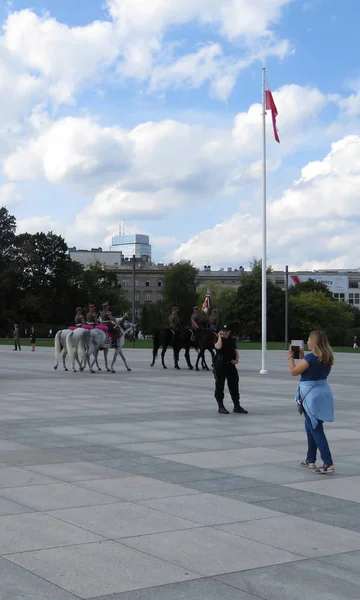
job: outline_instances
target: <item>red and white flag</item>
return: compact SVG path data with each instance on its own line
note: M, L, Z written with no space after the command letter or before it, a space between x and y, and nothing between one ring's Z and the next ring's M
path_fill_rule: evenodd
M205 297L204 303L203 303L202 307L202 311L206 313L209 312L209 311L211 307L211 298L210 291L208 291Z
M275 139L280 144L280 140L277 128L277 124L276 121L278 114L277 108L271 92L269 89L265 90L265 104L266 110L267 110L271 111L272 115L272 119L274 135Z

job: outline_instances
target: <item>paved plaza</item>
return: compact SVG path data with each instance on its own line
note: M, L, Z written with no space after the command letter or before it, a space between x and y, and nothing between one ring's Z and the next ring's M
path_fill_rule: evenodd
M259 376L260 352L241 351L240 374L242 401L250 415L219 415L213 395L213 374L187 371L182 357L180 373L173 369L170 352L167 357L168 371L162 370L159 359L154 369L150 369L151 350L126 350L131 374L118 362L116 374L67 373L53 370L53 350L43 348L13 353L12 347L0 346L0 600L305 600L360 600L360 440L359 355L338 355L331 382L336 398L336 422L327 429L338 473L323 478L297 465L305 456L305 435L302 421L293 402L297 379L290 377L285 352L268 353L269 377Z

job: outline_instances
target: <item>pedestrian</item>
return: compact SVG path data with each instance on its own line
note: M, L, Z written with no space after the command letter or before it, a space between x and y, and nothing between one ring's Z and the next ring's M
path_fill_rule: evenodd
M359 348L357 340L357 336L355 335L353 339L353 349L355 350Z
M334 356L326 334L322 331L312 331L307 342L310 352L306 355L300 350L300 362L296 365L291 348L287 353L290 367L290 373L294 376L301 376L296 398L300 414L304 414L305 422L305 430L307 435L308 447L306 459L299 464L302 466L311 469L318 474L331 474L335 473L335 468L327 439L323 427L323 422L334 422L334 401L332 392L327 380L334 362ZM316 468L317 450L319 450L323 466Z
M216 354L214 359L213 370L215 381L215 398L218 404L218 412L222 414L230 414L224 405L224 390L225 382L227 381L229 392L234 405L233 413L247 414L248 413L240 404L239 381L239 377L236 365L239 363L239 354L236 346L236 342L232 335L231 329L225 325L219 333L215 344Z
M20 334L19 327L16 323L14 326L14 351L17 351L19 348L19 351L21 351L20 338Z
M34 327L32 327L31 330L31 335L30 333L32 349L33 353L35 351L36 341L36 331Z

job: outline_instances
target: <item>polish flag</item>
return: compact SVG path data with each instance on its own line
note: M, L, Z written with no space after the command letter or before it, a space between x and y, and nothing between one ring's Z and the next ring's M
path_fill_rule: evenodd
M274 101L272 94L270 90L266 90L265 92L265 96L266 110L267 110L271 111L272 115L272 119L274 135L275 139L279 144L281 142L280 141L278 133L276 121L278 114L277 108Z
M208 291L205 297L204 302L202 306L202 311L206 313L208 313L211 307L211 300L210 291Z

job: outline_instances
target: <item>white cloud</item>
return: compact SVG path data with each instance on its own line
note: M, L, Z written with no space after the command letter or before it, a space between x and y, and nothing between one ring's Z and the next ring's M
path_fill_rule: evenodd
M286 263L294 268L321 268L325 265L343 268L359 262L357 249L360 217L360 136L348 136L331 145L331 151L323 160L310 163L302 170L302 176L280 198L268 203L268 262L282 269ZM240 211L229 219L213 228L202 232L181 245L174 253L174 259L189 258L199 265L211 260L214 265L224 264L232 256L232 263L247 263L255 256L260 257L262 250L261 219L258 214L244 214Z
M22 201L22 195L18 191L15 184L11 183L8 183L0 187L0 205L5 206L12 206L18 204Z
M26 233L33 234L39 232L45 232L52 231L57 234L64 235L59 232L63 231L63 225L55 220L49 216L34 216L17 220L17 234Z
M40 17L30 10L23 10L10 14L4 27L3 45L23 69L38 73L45 81L49 82L48 94L58 103L71 101L80 85L96 77L101 69L113 63L119 54L119 44L112 23L105 21L98 21L82 27L73 27L63 24L48 16Z

